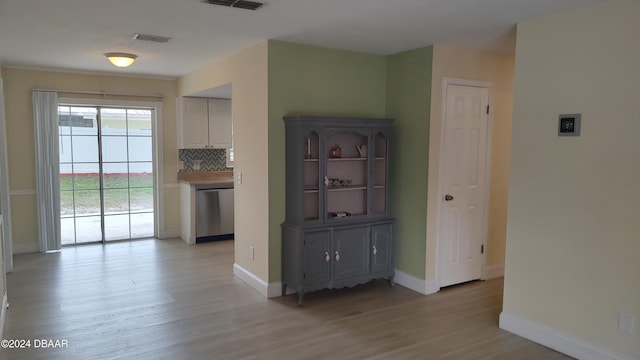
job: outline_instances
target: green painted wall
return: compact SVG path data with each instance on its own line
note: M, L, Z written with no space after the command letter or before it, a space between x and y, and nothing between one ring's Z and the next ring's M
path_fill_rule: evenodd
M281 280L281 233L280 224L285 220L285 151L284 138L285 134L283 116L296 114L317 115L335 115L385 118L387 57L381 56L274 41L268 41L268 100L269 108L268 153L269 209L269 282L276 282ZM422 239L424 248L424 235Z
M392 140L392 159L390 173L390 212L397 220L396 235L395 264L396 268L420 279L425 279L427 185L429 142L429 132L433 47L426 47L389 56L387 60L387 91L386 95L387 117L394 118L394 134Z

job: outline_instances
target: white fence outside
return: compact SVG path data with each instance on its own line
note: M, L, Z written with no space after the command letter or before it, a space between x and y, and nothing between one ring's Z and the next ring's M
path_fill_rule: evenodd
M105 174L144 173L152 173L153 169L152 162L152 143L151 130L129 130L127 138L126 129L114 129L104 128L102 140L103 170ZM99 172L98 136L96 128L71 127L60 127L59 151L60 157L60 174L90 174ZM73 145L71 133L73 131Z

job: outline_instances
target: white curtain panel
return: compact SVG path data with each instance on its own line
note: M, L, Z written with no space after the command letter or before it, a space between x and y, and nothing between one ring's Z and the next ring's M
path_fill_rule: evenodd
M13 271L13 257L11 229L10 204L9 190L7 149L4 104L3 80L0 73L0 211L3 215L3 221L2 228L4 241L2 241L5 266L5 271L8 273Z
M55 251L61 249L60 205L59 178L58 113L58 98L57 93L44 91L32 91L35 128L36 172L37 198L39 233L39 243L41 252Z

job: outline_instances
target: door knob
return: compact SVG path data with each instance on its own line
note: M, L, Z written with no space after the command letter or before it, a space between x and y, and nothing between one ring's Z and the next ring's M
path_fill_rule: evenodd
M450 201L454 199L454 197L452 195L448 194L446 194L444 198L446 202L447 201Z

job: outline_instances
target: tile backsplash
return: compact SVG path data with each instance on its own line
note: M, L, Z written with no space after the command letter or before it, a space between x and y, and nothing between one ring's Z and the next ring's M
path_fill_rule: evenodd
M178 159L181 166L179 166L179 171L183 172L204 171L216 171L233 170L230 168L226 167L226 149L179 149ZM198 161L200 162L199 169L198 168Z

